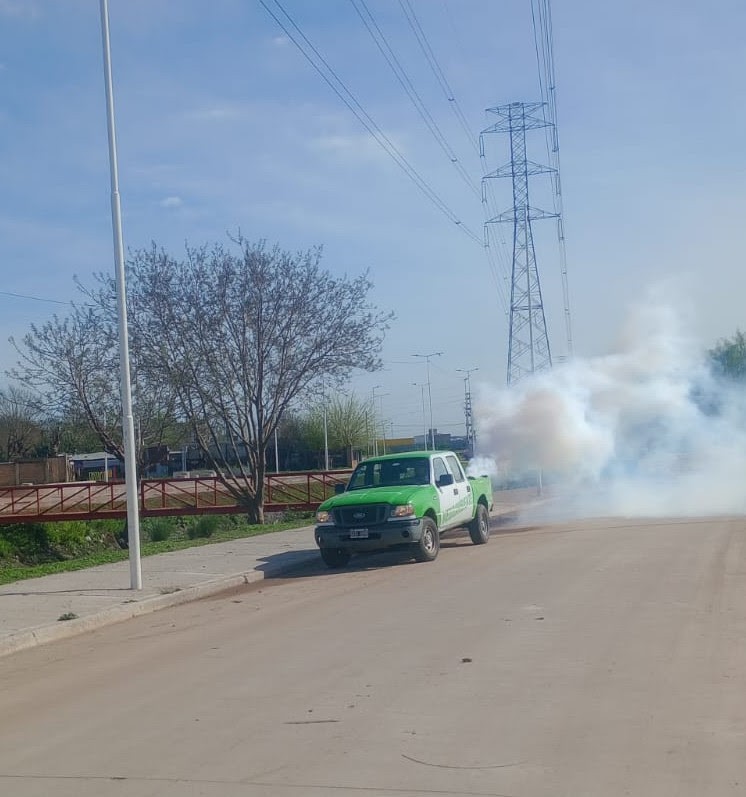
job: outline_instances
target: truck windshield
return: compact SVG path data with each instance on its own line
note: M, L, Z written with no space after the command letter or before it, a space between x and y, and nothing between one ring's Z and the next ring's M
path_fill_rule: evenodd
M362 462L353 473L347 489L352 490L383 486L407 486L428 484L430 480L430 471L429 458L412 458L390 459L380 461Z

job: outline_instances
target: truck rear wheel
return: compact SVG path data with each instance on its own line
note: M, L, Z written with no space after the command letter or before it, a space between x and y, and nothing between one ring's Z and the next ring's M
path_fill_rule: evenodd
M422 533L419 541L413 545L413 552L414 558L419 562L426 562L433 561L438 555L440 547L439 531L434 521L428 517L422 519Z
M487 542L490 536L489 517L488 511L484 505L480 503L477 507L475 516L468 526L471 539L474 544L483 544Z
M321 556L325 564L330 568L338 569L346 566L349 562L351 555L349 551L343 548L321 548L320 550Z

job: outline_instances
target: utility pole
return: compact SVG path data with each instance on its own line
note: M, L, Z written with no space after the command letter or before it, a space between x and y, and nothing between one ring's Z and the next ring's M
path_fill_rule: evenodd
M511 161L483 177L483 201L486 201L486 180L493 178L512 178L513 207L489 220L485 224L485 235L491 223L511 223L513 227L513 252L511 282L509 343L507 375L507 384L511 385L527 375L552 368L552 362L532 230L532 221L559 217L559 212L551 213L529 206L529 176L557 173L555 169L528 160L526 152L526 131L549 127L553 124L538 114L545 103L538 102L530 103L515 102L510 104L487 109L488 113L496 115L500 121L480 133L480 154L484 157L484 135L491 133L509 133Z
M423 421L423 442L424 450L427 451L428 450L427 433L427 424L425 408L425 396L424 391L427 383L412 383L413 386L419 386L421 389L422 413Z
M430 426L431 448L434 452L436 450L433 423L432 401L430 372L430 359L436 356L441 356L444 352L436 352L428 354L414 354L413 356L425 359L427 364L427 381L429 406Z
M478 367L467 369L455 369L459 372L467 374L464 379L465 387L465 402L464 406L465 412L465 424L467 443L472 456L474 456L475 452L476 437L473 422L471 394L470 374L478 370Z

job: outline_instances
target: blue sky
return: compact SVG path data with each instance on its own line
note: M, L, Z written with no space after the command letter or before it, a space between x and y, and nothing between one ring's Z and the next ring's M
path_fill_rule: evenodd
M471 381L503 385L509 326L500 294L506 275L493 272L483 250L427 200L327 86L256 0L110 0L113 57L125 247L138 249L153 240L179 254L185 240L193 244L216 241L239 228L250 239L266 238L292 250L324 244L326 267L337 273L371 270L377 303L398 314L385 343L385 371L354 379L359 395L383 394L383 413L397 435L421 431L423 366L412 354L443 351L430 368L436 427L459 434L463 428L463 369L479 367ZM624 318L653 285L683 307L695 337L704 349L744 326L746 173L744 86L746 5L741 0L602 3L567 0L552 7L567 254L575 354L584 357L613 352ZM75 295L73 277L113 268L99 6L97 0L0 0L0 368L3 373L16 359L7 340L64 308ZM540 98L529 0L412 0L412 5L474 135L468 139L428 66L397 0L367 0L368 7L463 167L478 185L482 168L473 148L490 106ZM390 70L349 0L284 0L283 5L388 137L462 222L481 236L484 210L440 148ZM559 261L553 226L536 225L537 255L553 353L566 354ZM491 136L487 149L490 169L508 161L507 138ZM530 158L546 161L544 138L536 133L528 141ZM547 188L536 182L531 203L548 208ZM495 187L499 210L510 207L508 183ZM497 248L498 264L509 262L509 249Z

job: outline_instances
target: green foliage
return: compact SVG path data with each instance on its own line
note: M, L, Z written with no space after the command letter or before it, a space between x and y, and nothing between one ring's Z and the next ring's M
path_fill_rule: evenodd
M187 535L189 539L206 538L212 537L213 533L220 527L220 519L214 515L202 515L192 524L187 529Z
M172 534L177 524L174 518L170 517L158 517L154 518L148 518L143 521L142 526L143 530L151 542L161 542L167 540Z
M82 556L98 550L116 547L113 535L106 527L111 521L64 521L52 523L25 523L0 525L0 559L15 561L25 565L32 565L65 560Z
M83 521L62 521L56 523L44 524L49 547L60 552L61 558L83 552L88 548L92 539L89 533L88 524Z
M52 558L46 524L38 523L31 523L27 524L12 524L0 526L0 537L4 540L6 549L11 548L11 557L27 564L33 564L48 561Z
M5 560L11 560L15 558L15 549L13 545L7 540L0 536L0 561Z
M97 520L88 522L91 551L73 556L70 551L63 551L65 558L50 557L49 550L45 548L45 556L32 560L21 559L18 549L12 540L17 536L26 541L35 535L44 539L44 528L30 530L26 524L18 524L14 527L0 525L0 584L56 573L72 571L125 560L129 552L120 548L115 541L115 533L122 533L123 523L117 520ZM243 515L211 516L210 524L217 524L212 536L190 537L187 530L191 525L191 519L180 517L163 518L172 521L173 533L169 539L158 542L144 540L141 549L142 556L147 556L223 541L246 538L286 529L291 529L310 524L313 517L302 516L297 520L285 519L260 525L249 525Z
M738 329L732 339L721 339L713 349L709 350L708 354L713 372L717 375L738 382L746 381L746 335Z

